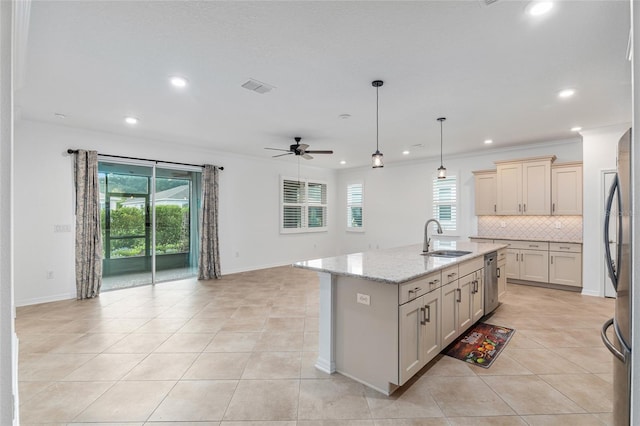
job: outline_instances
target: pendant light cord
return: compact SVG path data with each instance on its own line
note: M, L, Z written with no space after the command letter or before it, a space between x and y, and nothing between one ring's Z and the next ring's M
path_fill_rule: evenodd
M443 120L440 120L441 130L441 165L439 166L443 167L443 152L442 154L443 148L443 123L442 125Z
M376 152L380 151L379 150L379 126L378 121L379 123L379 116L378 118L379 112L379 98L378 91L379 87L377 85L376 87Z

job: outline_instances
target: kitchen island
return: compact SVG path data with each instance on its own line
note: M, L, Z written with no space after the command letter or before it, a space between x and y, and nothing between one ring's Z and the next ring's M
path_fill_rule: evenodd
M459 257L423 256L421 244L298 262L294 266L317 271L320 279L319 347L316 368L328 373L339 372L387 395L395 391L456 338L484 315L483 282L484 255L506 247L502 244L462 242L458 241L435 241L432 251L464 251L468 254L456 253Z

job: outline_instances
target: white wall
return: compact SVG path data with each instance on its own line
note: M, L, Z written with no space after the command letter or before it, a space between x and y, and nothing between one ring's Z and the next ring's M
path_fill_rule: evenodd
M73 198L73 157L65 152L69 148L95 149L100 153L199 164L208 163L225 166L220 175L220 217L219 228L222 274L292 263L304 259L330 256L336 253L337 228L332 226L328 232L290 235L280 235L279 230L279 175L298 176L297 159L268 160L217 153L210 151L154 141L22 120L16 123L15 146L15 300L17 306L55 300L75 298L74 255L74 233L54 233L54 225L69 225L72 230L75 225ZM330 206L335 204L336 194L331 190L335 187L336 171L310 167L302 163L301 175L328 182ZM328 215L329 224L335 221L335 208L330 208ZM54 279L46 279L47 270L54 272Z
M338 182L338 229L341 252L346 253L418 243L423 242L423 231L426 220L432 217L432 180L440 163L438 157L422 161L386 166L382 169L363 168L340 171ZM472 170L495 169L494 161L522 158L545 155L557 155L557 162L582 161L582 146L580 138L570 140L556 141L519 148L503 149L491 149L453 157L444 156L444 165L447 169L448 175L457 174L459 184L459 203L458 207L459 229L457 236L464 238L477 234L477 219L474 213L474 183ZM364 233L346 232L346 185L353 182L364 182Z
M617 142L631 125L625 124L597 129L582 131L583 143L583 230L583 295L604 296L605 274L603 228L605 203L602 194L606 192L602 182L602 171L616 169Z

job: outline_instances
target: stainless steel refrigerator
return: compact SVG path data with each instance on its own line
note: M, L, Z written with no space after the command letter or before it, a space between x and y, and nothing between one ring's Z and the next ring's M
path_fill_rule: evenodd
M632 260L632 253L631 204L633 193L631 176L632 166L632 160L631 128L624 135L618 143L617 166L617 171L608 196L606 205L604 229L605 259L609 276L616 291L615 311L614 316L603 325L601 336L605 346L614 354L614 426L626 426L630 424L631 355L631 346ZM609 234L611 228L617 232L617 244L612 250L609 243L612 239ZM612 339L608 338L607 331L613 325ZM610 227L611 221L616 221L615 226Z

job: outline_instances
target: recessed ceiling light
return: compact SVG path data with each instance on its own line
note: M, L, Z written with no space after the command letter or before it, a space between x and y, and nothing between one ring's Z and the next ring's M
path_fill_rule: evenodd
M493 142L494 141L490 139L486 139L484 142L484 144L492 144Z
M573 132L577 132L583 129L581 128L583 127L577 126L573 127L570 130Z
M186 87L187 85L187 81L185 78L178 76L172 76L170 79L171 84L175 87L182 88Z
M61 119L65 119L66 117L66 115L62 113L54 113L54 116L57 118Z
M139 120L135 117L130 116L126 117L125 118L125 122L128 124L133 125L137 124Z
M401 153L404 155L409 155L410 153L410 151L406 150L405 150Z
M538 16L543 15L549 12L553 7L553 1L533 1L529 3L526 9L527 13L532 16Z
M344 160L340 161L341 166L342 165L345 165L347 163L345 162L347 161Z
M568 98L572 97L575 93L575 90L573 89L563 89L565 90L561 90L558 94L558 97L563 98Z

